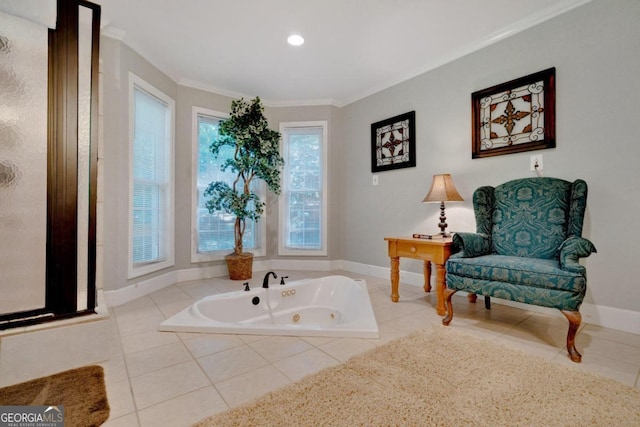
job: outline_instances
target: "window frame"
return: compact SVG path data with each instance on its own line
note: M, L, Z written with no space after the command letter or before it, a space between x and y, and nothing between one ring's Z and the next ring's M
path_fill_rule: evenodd
M129 72L129 183L129 208L128 213L129 223L128 246L128 279L133 278L171 267L175 265L174 223L175 207L175 168L174 164L175 154L175 101L163 92L133 73ZM165 210L164 239L165 259L159 261L135 265L133 261L133 193L134 188L133 157L133 150L135 134L135 92L136 88L167 104L169 117L166 124L166 132L169 136L166 157L166 171L168 178L166 203Z
M225 256L232 252L234 248L205 252L200 252L198 249L199 244L198 225L198 176L199 154L199 126L198 115L206 116L217 119L226 119L230 117L229 113L222 112L196 106L192 106L192 178L191 187L192 191L191 206L191 262L196 263L216 261L224 260ZM266 209L255 225L258 229L256 233L258 240L256 248L245 248L254 254L254 257L266 256L266 251L264 242L266 242ZM265 185L263 181L258 181L256 191L262 201L265 199Z
M317 121L281 122L279 130L282 136L280 147L281 156L285 159L285 165L282 172L282 191L279 200L279 219L278 242L278 255L283 256L327 256L328 252L328 219L328 171L327 167L328 151L328 121ZM322 128L322 149L321 157L322 167L321 190L322 194L321 199L321 231L320 236L321 242L320 249L303 249L287 247L285 243L286 241L286 231L288 230L287 217L288 219L287 192L288 192L286 175L288 172L288 157L284 157L286 153L285 146L288 142L287 129L306 128L318 128Z

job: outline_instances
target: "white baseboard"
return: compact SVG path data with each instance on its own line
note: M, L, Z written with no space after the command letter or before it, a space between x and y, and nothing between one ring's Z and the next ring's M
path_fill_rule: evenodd
M179 282L179 271L171 271L151 278L143 280L120 289L111 291L106 289L104 292L105 301L108 307L117 306L121 305L171 285Z
M172 271L128 286L114 291L104 291L104 298L107 306L118 306L176 283L218 277L225 277L228 273L225 265L200 267ZM254 271L278 270L321 271L343 270L379 278L390 279L390 268L364 264L345 260L298 260L275 259L269 260L254 261ZM584 323L600 326L640 335L640 312L599 305L584 303L580 309ZM531 311L558 316L563 316L558 310L510 301L492 298L495 303L516 307ZM423 274L400 270L400 282L404 285L423 287L424 282ZM431 283L435 285L435 277L431 277Z

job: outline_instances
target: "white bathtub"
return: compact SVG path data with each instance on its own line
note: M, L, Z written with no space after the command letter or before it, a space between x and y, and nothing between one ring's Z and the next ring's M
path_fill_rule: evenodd
M378 329L365 282L342 276L328 276L323 278L293 281L282 286L275 281L270 284L270 288L255 287L249 291L241 291L209 296L197 301L193 305L161 323L159 331L275 335L378 338Z

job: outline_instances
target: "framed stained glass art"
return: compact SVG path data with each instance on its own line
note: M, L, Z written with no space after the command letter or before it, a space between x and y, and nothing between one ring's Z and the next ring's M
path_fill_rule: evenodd
M472 159L555 147L555 68L550 68L545 70L476 92L472 93Z
M371 169L373 173L383 171L416 166L416 154L415 111L411 111L388 119L371 124Z

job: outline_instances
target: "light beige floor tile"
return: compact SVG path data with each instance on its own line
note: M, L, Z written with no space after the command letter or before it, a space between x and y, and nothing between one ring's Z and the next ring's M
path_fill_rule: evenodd
M312 348L311 344L297 337L281 336L271 336L261 340L248 344L257 352L268 361L272 363L302 352Z
M144 304L139 307L135 307L125 310L116 310L121 307L115 307L114 310L118 324L119 325L133 323L149 317L158 316L156 315L161 314L156 304L149 297L148 301L150 302Z
M108 354L109 358L113 358L122 357L123 353L123 350L120 336L117 330L111 332L107 338L108 346Z
M270 363L261 356L257 352L247 345L242 346L234 348L203 357L198 359L199 364L213 383L216 383L264 366Z
M189 333L180 333L179 335L186 347L195 358L198 358L215 353L236 347L244 345L244 343L237 335L221 334Z
M120 336L122 337L139 334L146 332L157 331L160 323L165 320L165 318L161 311L155 306L153 312L149 312L148 316L138 318L135 316L131 315L118 319L118 327Z
M195 302L189 298L184 300L180 300L178 301L159 304L158 307L164 318L169 318L181 311L191 306Z
M247 372L243 374L215 384L215 386L230 407L234 407L252 400L264 394L286 385L291 382L283 373L271 365Z
M382 324L393 327L398 330L407 332L411 332L429 327L436 324L440 324L442 317L437 315L437 313L432 308L424 308L405 316L393 319Z
M576 337L576 346L580 348L583 353L587 352L592 355L596 355L618 362L622 362L634 365L640 369L640 347L638 347L602 338L598 338L591 336L588 332L580 331Z
M262 335L240 334L238 335L239 340L240 338L244 343L249 344L264 339L268 336Z
M176 342L180 341L175 333L169 332L151 331L122 337L123 352L126 354L132 353L149 349Z
M301 340L302 339L309 343L313 346L317 347L323 344L339 339L339 337L301 337Z
M514 321L495 319L490 316L477 315L479 316L472 316L464 318L454 318L451 324L460 322L463 324L470 325L487 333L499 334L506 333L510 330L518 330L518 323ZM529 330L523 328L523 332ZM530 332L535 333L535 330Z
M197 364L193 361L187 362L161 369L136 377L131 378L131 384L136 405L138 410L143 409L206 386L210 384L209 380Z
M384 304L373 307L375 317L378 323L384 323L391 320L409 315L424 308L427 304L418 304L413 300L403 300L401 299L395 303L390 301L385 306Z
M110 408L110 418L118 418L128 414L135 413L136 409L131 391L130 381L127 379L123 381L106 383L107 393L107 397Z
M179 284L180 288L190 296L195 301L199 300L207 296L216 294L220 292L219 289L215 288L212 282L195 281L193 282L187 282Z
M126 313L130 311L134 311L146 308L147 307L151 307L156 306L152 299L148 296L144 296L131 301L124 304L113 307L113 310L116 315L121 315Z
M109 418L101 427L139 427L138 418L137 413L132 413L115 419Z
M353 338L340 338L340 339L321 345L319 348L333 357L343 362L347 360L351 357L365 352L375 347L375 345L365 339Z
M313 348L306 351L276 362L273 365L286 375L291 381L296 381L306 376L320 371L325 368L339 364L340 361L330 356L317 348Z
M370 301L373 307L375 307L392 302L390 299L389 292L373 291L369 291L369 295Z
M193 391L169 400L139 411L140 423L141 427L156 427L160 426L183 427L188 427L202 419L214 414L228 409L228 407L219 394L212 386L208 386L201 389Z
M379 346L387 343L394 340L405 336L410 333L406 330L401 330L394 327L389 324L390 322L386 323L378 326L380 337L376 339L374 338L366 340L371 343L375 346Z
M182 342L178 341L169 344L125 355L125 358L129 374L131 378L166 367L193 360L191 355Z
M558 363L589 372L595 373L633 387L636 383L640 369L639 365L618 361L612 364L612 359L588 352L578 348L582 355L582 361L579 363L572 362L565 351L560 352L553 360Z
M565 347L568 328L568 322L559 318L554 318L550 317L542 318L532 315L504 333L508 335L521 334L536 340L536 341L552 345L561 346Z
M111 357L106 361L99 364L104 370L104 377L106 383L114 383L126 380L128 379L128 374L123 355L116 357Z
M470 318L479 319L497 324L504 324L507 329L520 324L530 318L532 314L531 312L524 310L517 309L512 307L496 304L492 304L492 308L490 310L482 309L475 312Z
M508 327L503 324L482 320L471 317L472 318L460 317L454 317L448 327L460 330L470 334L470 335L485 339L490 341L510 330L510 327Z
M581 332L597 339L603 339L637 347L640 347L640 334L634 334L622 331L606 328L600 326L585 324Z
M192 298L185 292L180 287L173 285L151 293L149 297L158 305L166 304L184 300L188 301L192 301Z
M509 347L518 349L539 356L548 360L552 360L561 352L566 353L566 348L564 343L558 343L555 345L552 343L544 342L529 334L526 334L509 331L509 333L496 336L493 341L497 343L503 344Z

